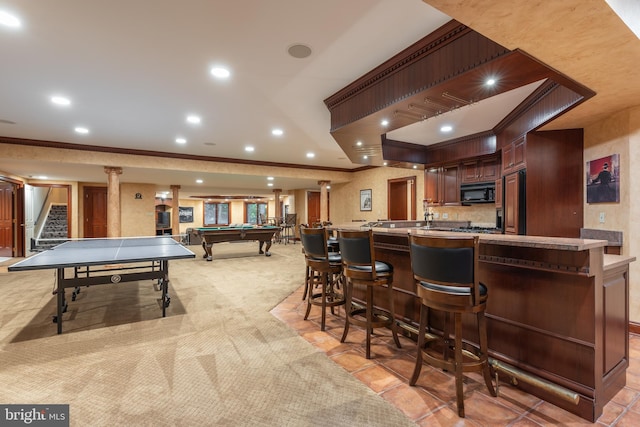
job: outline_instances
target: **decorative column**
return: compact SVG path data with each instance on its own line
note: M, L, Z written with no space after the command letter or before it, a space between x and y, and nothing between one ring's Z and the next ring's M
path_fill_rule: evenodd
M280 200L280 195L282 191L282 189L273 189L273 191L275 195L275 211L274 215L276 222L275 226L276 225L280 225L282 221L282 216Z
M172 220L171 222L173 240L180 241L179 215L179 193L180 185L171 185L170 187L172 191Z
M105 166L104 170L108 177L107 206L107 237L121 237L121 213L120 200L119 175L122 174L122 168Z
M320 186L320 222L323 224L329 220L329 209L328 190L327 188L331 181L317 181Z

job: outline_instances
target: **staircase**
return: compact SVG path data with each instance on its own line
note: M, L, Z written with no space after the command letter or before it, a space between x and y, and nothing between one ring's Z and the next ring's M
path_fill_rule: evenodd
M68 237L67 214L67 205L51 205L51 207L40 234L39 238L32 242L32 251L43 251L66 241Z

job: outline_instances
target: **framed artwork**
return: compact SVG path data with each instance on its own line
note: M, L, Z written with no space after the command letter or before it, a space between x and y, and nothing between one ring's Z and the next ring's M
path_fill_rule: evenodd
M366 189L364 190L360 190L360 211L371 211L372 209L372 190L370 189Z
M193 221L193 207L179 207L179 222L182 223L192 223Z
M586 177L587 203L619 203L620 199L620 182L619 159L619 154L614 154L609 156L587 162L586 165Z

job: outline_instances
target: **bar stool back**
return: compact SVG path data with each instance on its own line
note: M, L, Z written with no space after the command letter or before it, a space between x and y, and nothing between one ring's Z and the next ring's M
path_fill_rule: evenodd
M366 328L366 358L371 359L370 345L372 328L390 327L394 340L398 348L401 347L397 333L397 325L395 320L393 286L393 269L392 265L375 259L375 251L372 230L355 231L339 230L338 235L339 246L342 258L343 271L346 281L346 308L345 325L341 342L344 342L348 334L350 323ZM388 291L389 310L385 311L374 307L373 292L374 287L386 287ZM354 286L365 287L365 293L364 308L353 307L352 300Z
M484 315L488 294L486 286L478 281L477 274L478 268L479 236L450 237L410 235L410 253L412 269L416 283L417 294L421 299L420 322L418 331L417 356L413 375L409 384L415 385L419 377L423 360L435 367L446 370L455 374L458 415L464 418L463 379L463 372L482 372L487 387L492 396L497 396L492 383L488 361L486 320ZM425 346L425 338L428 324L429 308L445 312L445 320L441 339L431 335ZM462 340L462 316L465 312L476 316L479 341L477 346ZM451 335L451 314L454 319L453 342ZM439 346L443 350L440 354L432 348ZM454 355L450 355L452 346Z
M328 234L326 228L314 228L300 227L300 233L306 264L305 294L307 298L307 307L304 319L307 320L313 305L320 306L322 310L321 317L321 331L325 330L327 306L334 314L334 307L345 304L344 294L338 291L342 273L342 263L340 253L328 252ZM319 292L314 289L320 288Z

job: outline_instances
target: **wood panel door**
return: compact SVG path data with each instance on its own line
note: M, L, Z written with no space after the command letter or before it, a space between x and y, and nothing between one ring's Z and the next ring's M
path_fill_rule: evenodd
M321 215L320 202L321 193L316 191L307 191L307 223L310 227L315 223L320 222Z
M0 182L0 256L7 257L12 257L14 244L13 238L14 234L14 208L13 203L14 185L6 182Z
M107 237L107 187L84 187L84 238L90 238Z
M388 216L387 220L416 220L416 191L415 187L416 177L408 177L388 180Z

